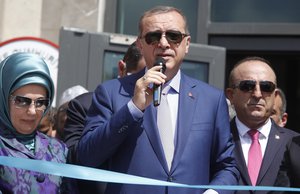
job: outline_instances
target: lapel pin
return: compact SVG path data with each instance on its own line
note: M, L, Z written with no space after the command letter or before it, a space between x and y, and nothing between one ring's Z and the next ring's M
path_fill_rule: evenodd
M275 135L275 139L280 139L280 136L279 135Z
M194 97L190 91L188 94L189 98L190 96L193 100L194 98Z

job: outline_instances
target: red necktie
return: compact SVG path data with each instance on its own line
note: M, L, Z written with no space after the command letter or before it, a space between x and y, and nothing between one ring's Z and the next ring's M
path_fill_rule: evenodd
M261 147L259 141L259 132L255 129L251 129L253 130L249 130L248 133L250 136L252 140L252 141L248 154L248 171L252 184L252 185L256 185L257 180L258 176L262 161L262 156Z

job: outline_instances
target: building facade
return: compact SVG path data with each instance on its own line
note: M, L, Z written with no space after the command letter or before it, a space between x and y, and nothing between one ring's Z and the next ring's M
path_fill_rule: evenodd
M186 14L192 38L192 42L201 44L218 46L226 48L226 79L234 63L245 56L255 55L264 57L270 60L278 77L278 85L286 93L288 105L287 109L289 116L287 127L300 131L300 126L297 121L300 116L300 78L300 44L300 15L298 11L300 7L300 0L267 0L263 1L257 0L248 0L244 1L236 0L192 0L188 1L176 0L154 0L150 1L128 0L32 0L0 0L0 42L19 36L34 36L43 38L58 44L60 43L60 30L63 26L91 32L104 32L124 34L137 36L137 22L144 11L156 5L170 5L180 8ZM224 87L228 84L225 78Z

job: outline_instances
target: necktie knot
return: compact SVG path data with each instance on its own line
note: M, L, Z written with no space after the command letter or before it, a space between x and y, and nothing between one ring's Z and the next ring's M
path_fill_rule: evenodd
M255 129L252 129L248 131L248 133L250 136L253 142L253 140L258 140L259 138L259 131Z

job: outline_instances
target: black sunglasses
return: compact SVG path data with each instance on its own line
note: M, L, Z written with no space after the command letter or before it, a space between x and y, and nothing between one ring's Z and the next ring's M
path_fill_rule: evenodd
M42 98L38 98L34 100L33 99L22 96L17 96L11 95L11 99L14 103L14 105L18 108L28 108L32 103L33 101L36 110L40 110L44 111L49 105L50 101L49 99Z
M241 91L246 92L253 91L255 89L256 85L257 82L254 80L242 80L244 81L240 81L239 84L233 86L233 88L239 88ZM261 81L259 82L260 90L263 92L271 93L275 90L276 86L273 82L269 81Z
M155 44L159 42L162 36L165 36L168 42L170 43L177 44L181 42L185 37L190 36L187 34L182 33L179 31L168 30L170 31L166 31L165 33L161 31L148 32L144 37L147 44ZM166 35L163 35L164 34Z

